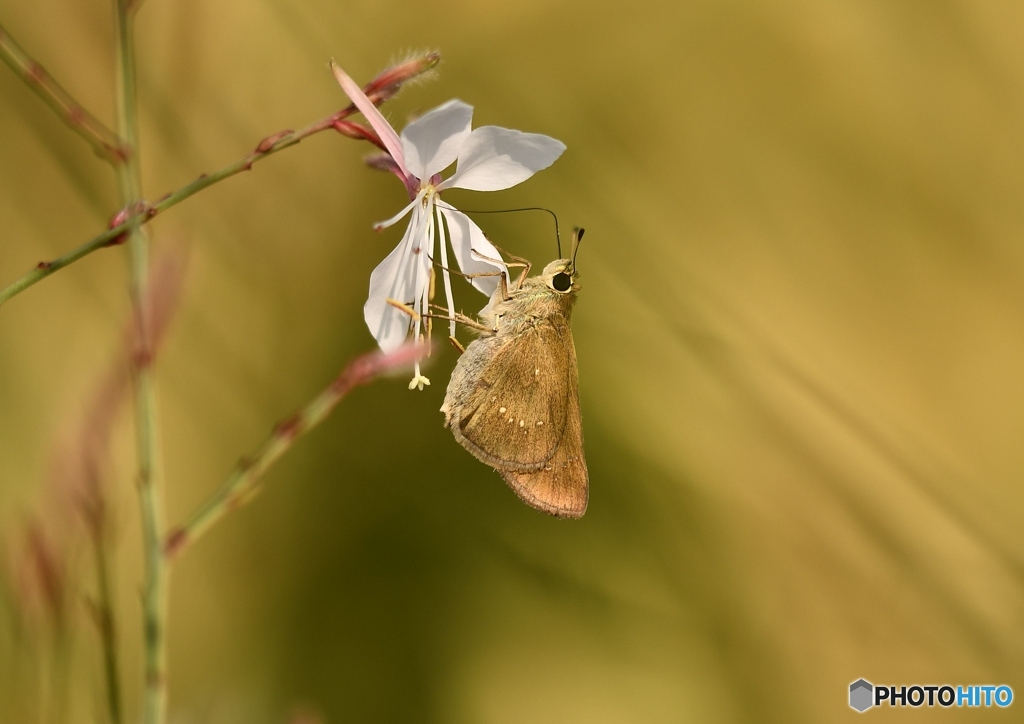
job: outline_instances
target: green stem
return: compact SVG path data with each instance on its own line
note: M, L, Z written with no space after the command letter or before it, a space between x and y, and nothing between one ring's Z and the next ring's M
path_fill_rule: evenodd
M60 117L62 121L91 145L97 154L115 166L123 162L125 158L125 148L121 138L90 113L73 97L37 62L20 47L1 24L0 26L0 58Z
M280 151L295 145L308 137L329 129L356 112L355 107L350 105L298 131L287 130L264 138L252 152L212 173L203 174L188 184L166 195L153 205L126 206L115 218L116 225L68 253L51 261L44 261L5 288L0 291L0 305L57 271L100 249L122 243L131 229L145 224L159 214L213 185L244 171L250 170L255 163ZM416 65L411 72L398 73L396 68L390 68L365 87L367 94L377 105L394 96L403 82L434 67L440 59L436 54L431 54L405 65Z
M428 346L410 344L388 354L376 352L364 355L352 361L337 378L298 412L275 426L274 430L258 449L249 456L240 460L236 467L220 486L185 523L172 530L167 537L164 548L166 557L172 558L192 544L224 516L251 500L258 491L261 477L301 437L323 422L350 390L357 386L366 384L385 372L409 366L430 352Z
M122 720L121 699L117 650L117 640L109 571L105 545L105 537L100 526L94 539L95 547L97 590L96 614L104 660L104 669L110 724L121 724Z
M166 655L165 638L168 572L162 552L164 528L159 436L150 324L146 302L149 284L149 240L136 215L130 220L128 234L131 262L133 316L138 328L139 347L133 356L135 387L135 420L138 473L137 480L141 509L145 574L143 590L143 611L145 686L143 697L143 724L163 724L166 718ZM129 0L115 0L117 32L117 123L119 135L124 138L128 149L127 162L118 167L118 184L123 208L136 207L142 200L136 73L134 51L134 12Z
M0 291L0 305L55 272L88 255L99 249L121 243L118 239L129 230L130 223L126 222L101 234L88 242L66 254L51 261L40 262L36 267Z

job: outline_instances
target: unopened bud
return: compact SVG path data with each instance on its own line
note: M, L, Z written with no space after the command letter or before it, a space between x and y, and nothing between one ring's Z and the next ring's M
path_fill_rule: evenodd
M108 222L108 229L114 229L126 223L134 216L149 212L151 208L149 204L144 200L139 200L134 203L121 209L112 216Z
M366 165L377 170L393 173L401 178L405 178L398 165L389 154L376 154L365 158Z
M380 103L394 96L404 83L436 67L440 60L440 55L436 51L396 65L385 70L364 87L364 92L376 103Z
M377 133L370 128L358 123L345 120L335 120L333 124L334 129L345 136L359 140L367 140L385 151L387 150Z
M121 209L112 216L108 223L108 228L113 229L118 227L127 222L131 215L132 206L128 206Z
M364 159L366 164L370 167L382 171L391 172L405 185L410 201L415 198L419 190L419 181L413 176L407 176L389 154L375 154ZM383 230L384 226L378 224L373 227L374 231L378 232Z
M281 140L293 134L295 132L291 129L287 129L264 138L256 147L255 152L260 154L264 154L268 152Z

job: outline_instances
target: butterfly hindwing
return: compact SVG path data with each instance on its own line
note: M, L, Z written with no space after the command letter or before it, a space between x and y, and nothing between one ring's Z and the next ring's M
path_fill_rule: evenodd
M583 452L583 441L579 402L575 359L573 359L566 424L561 442L554 455L543 468L532 472L524 472L505 470L498 471L509 485L524 502L539 510L561 518L581 518L587 509L589 491L588 472Z

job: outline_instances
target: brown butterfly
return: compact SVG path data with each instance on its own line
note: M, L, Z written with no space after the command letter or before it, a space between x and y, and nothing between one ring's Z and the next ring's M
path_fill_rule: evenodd
M588 501L588 473L583 451L576 354L569 320L579 287L574 260L559 259L548 264L539 276L528 278L529 264L510 290L504 279L482 315L481 335L468 346L455 367L441 409L456 440L480 460L496 469L521 499L534 508L561 518L579 518L585 513ZM582 228L576 234L574 250L583 234Z

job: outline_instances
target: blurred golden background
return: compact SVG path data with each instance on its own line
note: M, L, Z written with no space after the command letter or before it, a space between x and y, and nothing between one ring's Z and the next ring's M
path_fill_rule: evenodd
M446 348L426 371L435 384L420 394L396 378L359 390L269 473L263 494L187 551L172 571L169 652L170 722L473 722L817 722L850 720L849 682L1007 684L1024 694L1024 143L1024 5L954 1L477 3L147 0L137 19L145 197L153 199L249 152L265 135L310 123L345 104L326 63L332 56L362 83L410 48L442 52L436 80L408 88L385 108L395 125L454 96L476 106L475 121L556 136L569 150L552 168L506 193L449 195L465 209L544 205L589 231L578 257L584 283L574 321L591 491L590 510L580 522L556 521L528 508L451 438L438 411L456 354ZM157 250L188 249L189 269L179 311L158 364L168 523L180 522L271 429L373 342L361 319L369 274L402 234L370 230L406 202L398 182L361 164L370 146L323 132L170 210L150 224ZM86 602L94 595L92 557L55 461L112 360L129 314L126 249L99 251L0 308L0 535L6 560L0 599L0 722L105 722L101 652ZM5 67L0 71L0 285L97 234L117 207L113 174ZM113 31L108 3L0 1L0 23L87 107L113 120ZM120 416L105 481L112 506L116 608L127 721L137 720L141 679L140 540L129 414ZM16 575L33 525L57 543L69 588L56 615ZM556 255L547 218L515 213L476 219L498 244L541 265ZM949 710L947 721L978 720L976 710ZM879 710L869 715L890 722L906 712Z

